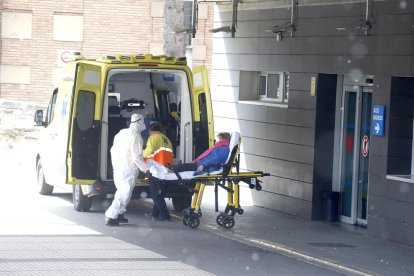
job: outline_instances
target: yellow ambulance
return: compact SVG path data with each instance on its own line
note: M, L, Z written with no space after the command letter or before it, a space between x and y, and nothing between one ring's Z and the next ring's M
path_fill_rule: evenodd
M65 68L62 79L57 87L53 92L46 112L38 109L35 114L35 124L44 127L39 142L39 149L36 159L37 178L40 194L47 195L52 193L54 186L72 187L74 208L78 211L89 211L93 197L114 194L115 190L110 152L114 136L123 128L127 128L132 114L137 113L144 115L147 130L142 133L145 142L151 122L159 122L164 132L172 141L174 149L174 163L189 162L214 143L212 108L206 68L201 67L190 70L185 58L147 55L107 55L95 60L83 58L80 54L75 54ZM165 197L171 198L175 210L182 210L190 205L191 195L188 189L178 185L165 187L163 191ZM148 197L149 191L145 177L139 176L133 196Z

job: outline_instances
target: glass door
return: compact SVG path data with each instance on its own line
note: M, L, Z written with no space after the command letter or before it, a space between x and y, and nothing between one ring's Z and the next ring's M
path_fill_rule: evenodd
M359 86L344 86L343 107L341 161L341 194L340 213L342 221L353 224L358 223L366 226L366 219L368 180L369 152L371 121L372 97L372 88Z

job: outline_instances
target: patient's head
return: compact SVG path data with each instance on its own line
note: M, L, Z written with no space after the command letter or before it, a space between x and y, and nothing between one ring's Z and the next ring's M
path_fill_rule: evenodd
M231 137L230 133L226 132L222 132L217 134L218 141L220 141L225 140L230 141L230 137Z

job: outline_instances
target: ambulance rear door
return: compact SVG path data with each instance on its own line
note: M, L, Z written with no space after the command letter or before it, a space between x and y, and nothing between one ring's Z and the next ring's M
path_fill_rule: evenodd
M96 65L81 63L77 63L75 84L72 102L72 108L68 147L67 154L67 184L92 184L98 177L100 141L101 134L102 100L101 90L102 84L101 67Z
M194 151L194 157L198 156L210 147L214 145L214 134L213 117L212 108L211 97L208 79L208 74L207 70L205 66L200 66L193 69L193 113L193 117L194 123L193 127Z

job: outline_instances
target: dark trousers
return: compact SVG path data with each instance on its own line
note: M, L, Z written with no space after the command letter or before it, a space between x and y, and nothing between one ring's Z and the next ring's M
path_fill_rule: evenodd
M192 171L196 171L197 169L197 163L184 163L182 164L177 164L172 166L173 170L176 172Z
M170 217L169 211L168 211L164 197L161 193L161 191L156 179L157 178L151 177L149 179L150 191L154 206L152 210L152 216L157 217L163 219L169 219ZM178 172L189 171L196 171L197 169L197 164L195 163L184 163L182 164L177 164L172 166L174 171L178 173Z
M155 178L151 177L149 179L150 191L154 206L152 210L152 215L153 217L157 217L163 219L169 219L170 217L169 211L168 211L164 197L162 194L158 184Z

